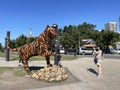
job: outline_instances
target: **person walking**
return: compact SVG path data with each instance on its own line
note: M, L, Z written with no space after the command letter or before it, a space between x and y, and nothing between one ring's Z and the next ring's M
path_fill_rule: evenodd
M103 55L102 51L100 47L96 47L92 49L94 49L93 55L94 54L95 55L94 59L94 63L97 65L98 69L98 76L96 77L100 77L102 74L102 69L101 62L103 59Z

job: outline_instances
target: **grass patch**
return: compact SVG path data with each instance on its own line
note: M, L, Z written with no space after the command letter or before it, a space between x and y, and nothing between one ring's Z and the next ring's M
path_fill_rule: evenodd
M21 71L21 69L13 67L0 67L0 75L5 72L11 70L9 71L13 70L14 71L14 75L18 77L21 77L26 75L26 73L23 68Z
M72 60L80 58L80 56L79 55L73 56L75 55L62 55L61 61L62 60Z
M18 70L20 71L16 71L14 74L16 75L14 76L21 77L26 75L26 72L23 70Z
M61 55L61 60L72 60L80 58L80 56L78 54L77 56L71 55ZM45 57L39 56L34 56L29 59L32 61L45 60ZM52 56L51 55L50 60L54 60L54 56Z
M0 57L5 57L5 52L0 52Z
M80 58L80 55L75 55L77 56L71 55L67 55L61 54L62 58L61 56L61 60L72 60ZM19 58L18 53L16 52L10 52L10 60L12 61L13 60L17 60L18 62ZM40 56L34 56L29 59L32 61L39 61L37 60L41 61L39 60L45 60L45 57L38 55ZM0 52L0 56L3 57L5 57L5 52ZM50 60L54 60L54 56L50 56Z
M12 67L0 67L0 75L6 71L8 70L12 70L14 68Z

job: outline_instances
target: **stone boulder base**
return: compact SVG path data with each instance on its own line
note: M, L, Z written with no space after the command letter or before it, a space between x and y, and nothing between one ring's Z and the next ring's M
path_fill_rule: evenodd
M50 67L46 67L42 69L38 70L35 72L32 71L33 74L32 75L33 78L39 80L44 80L49 82L58 81L63 81L67 79L68 78L68 74L64 68L59 66L53 65L55 66Z

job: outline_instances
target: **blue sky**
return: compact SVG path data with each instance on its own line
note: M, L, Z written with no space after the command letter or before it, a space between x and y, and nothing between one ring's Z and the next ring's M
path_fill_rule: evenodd
M0 43L4 46L6 34L7 30L11 32L11 39L15 39L16 38L22 34L25 34L27 37L29 34L30 28L32 28L32 32L33 36L38 36L45 28L47 24L50 25L54 24L54 23L58 24L59 28L63 28L66 25L78 25L84 23L82 22L87 22L91 24L97 25L96 30L104 29L104 24L106 24L108 22L117 22L118 25L118 18L120 15L120 1L118 0L0 0Z

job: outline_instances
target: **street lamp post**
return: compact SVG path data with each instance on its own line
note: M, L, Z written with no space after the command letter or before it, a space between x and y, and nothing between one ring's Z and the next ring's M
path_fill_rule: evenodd
M60 38L58 30L58 25L57 24L53 24L53 26L52 27L56 29L58 33L58 34L55 39L55 50L54 51L58 54L54 56L54 65L58 65L61 57L60 56L60 48L59 41L60 43Z

